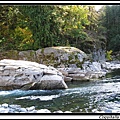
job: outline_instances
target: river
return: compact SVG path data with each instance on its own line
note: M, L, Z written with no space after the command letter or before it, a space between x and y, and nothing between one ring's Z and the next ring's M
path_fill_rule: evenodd
M47 109L51 111L52 112L60 110L64 112L65 111L70 111L74 113L79 113L77 112L84 113L104 112L107 113L119 113L120 111L120 69L116 70L111 73L107 74L105 78L101 80L95 80L87 82L67 82L67 84L69 88L64 90L30 90L26 91L20 90L4 91L0 91L0 104L2 104L6 103L10 105L19 105L23 108L34 106L36 110L43 109Z

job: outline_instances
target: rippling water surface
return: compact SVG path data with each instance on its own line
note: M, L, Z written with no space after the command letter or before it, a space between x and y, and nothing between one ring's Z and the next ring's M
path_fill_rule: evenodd
M89 82L68 82L67 84L69 88L70 89L62 90L32 90L24 91L20 90L6 91L0 91L0 104L6 103L9 104L21 105L21 107L26 107L35 106L35 109L49 109L51 112L59 110L65 111L78 112L88 112L103 111L107 113L108 112L120 112L120 70L118 70L106 76L108 77L102 80L96 80Z

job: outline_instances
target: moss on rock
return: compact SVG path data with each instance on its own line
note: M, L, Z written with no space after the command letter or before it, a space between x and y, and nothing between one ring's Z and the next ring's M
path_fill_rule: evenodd
M19 52L16 50L12 50L8 51L0 52L0 60L5 59L15 59L15 60L19 59L18 54Z
M27 51L23 51L19 52L19 59L22 60L32 61L36 62L36 55L34 50L29 50Z
M1 53L0 54L0 58L3 59L7 58L8 59L16 59L25 60L29 61L36 62L43 64L48 65L55 67L59 67L63 66L68 67L73 64L74 64L78 67L81 67L83 62L87 59L88 59L88 56L82 51L74 47L46 47L48 48L43 48L36 51L32 50L24 51L20 51L20 52L13 50L15 51L9 51Z

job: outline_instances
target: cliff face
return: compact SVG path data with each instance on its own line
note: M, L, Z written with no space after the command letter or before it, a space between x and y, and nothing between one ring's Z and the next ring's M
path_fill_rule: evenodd
M88 59L88 56L82 51L76 48L72 47L48 47L46 48L39 49L36 51L32 50L24 51L19 51L13 50L5 52L1 52L0 55L0 60L5 59L6 59L23 60L35 62L40 63L45 65L49 65L55 67L81 67L83 62Z

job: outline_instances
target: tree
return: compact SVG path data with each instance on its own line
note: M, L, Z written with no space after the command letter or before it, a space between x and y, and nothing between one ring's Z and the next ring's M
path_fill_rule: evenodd
M107 48L108 50L112 49L114 51L112 52L119 51L118 46L116 43L118 43L120 32L120 25L119 27L120 21L120 13L119 15L120 11L120 6L118 5L113 5L111 6L106 6L105 11L105 17L104 26L105 26L107 30L107 35L106 33L107 39Z
M36 49L44 47L52 46L57 44L58 34L59 30L57 25L55 21L55 19L56 19L54 14L53 13L55 10L55 6L45 6L40 5L36 6L20 6L19 8L21 12L26 18L28 25L29 28L32 32L34 41L33 46L34 49Z
M113 38L112 38L109 44L109 49L111 49L115 52L116 51L120 51L120 35L118 34Z
M62 38L62 42L65 46L65 42L66 44L68 40L69 42L72 46L76 46L76 47L80 48L80 42L86 38L87 36L88 35L84 32L85 26L89 24L89 22L87 18L87 15L88 11L85 6L79 5L67 5L63 6L57 6L56 12L53 14L56 14L57 18L56 20L58 21L60 29L59 28Z
M85 27L89 30L91 30L94 31L92 30L97 31L98 23L99 15L97 11L95 10L95 6L87 6L88 12L87 16L90 23L88 26Z
M1 19L0 26L1 30L0 35L0 41L1 49L6 49L4 50L11 49L12 49L14 44L14 41L11 34L12 34L17 24L16 25L17 19L17 11L15 6L7 6L1 5L0 8L1 12L0 10L0 21Z

